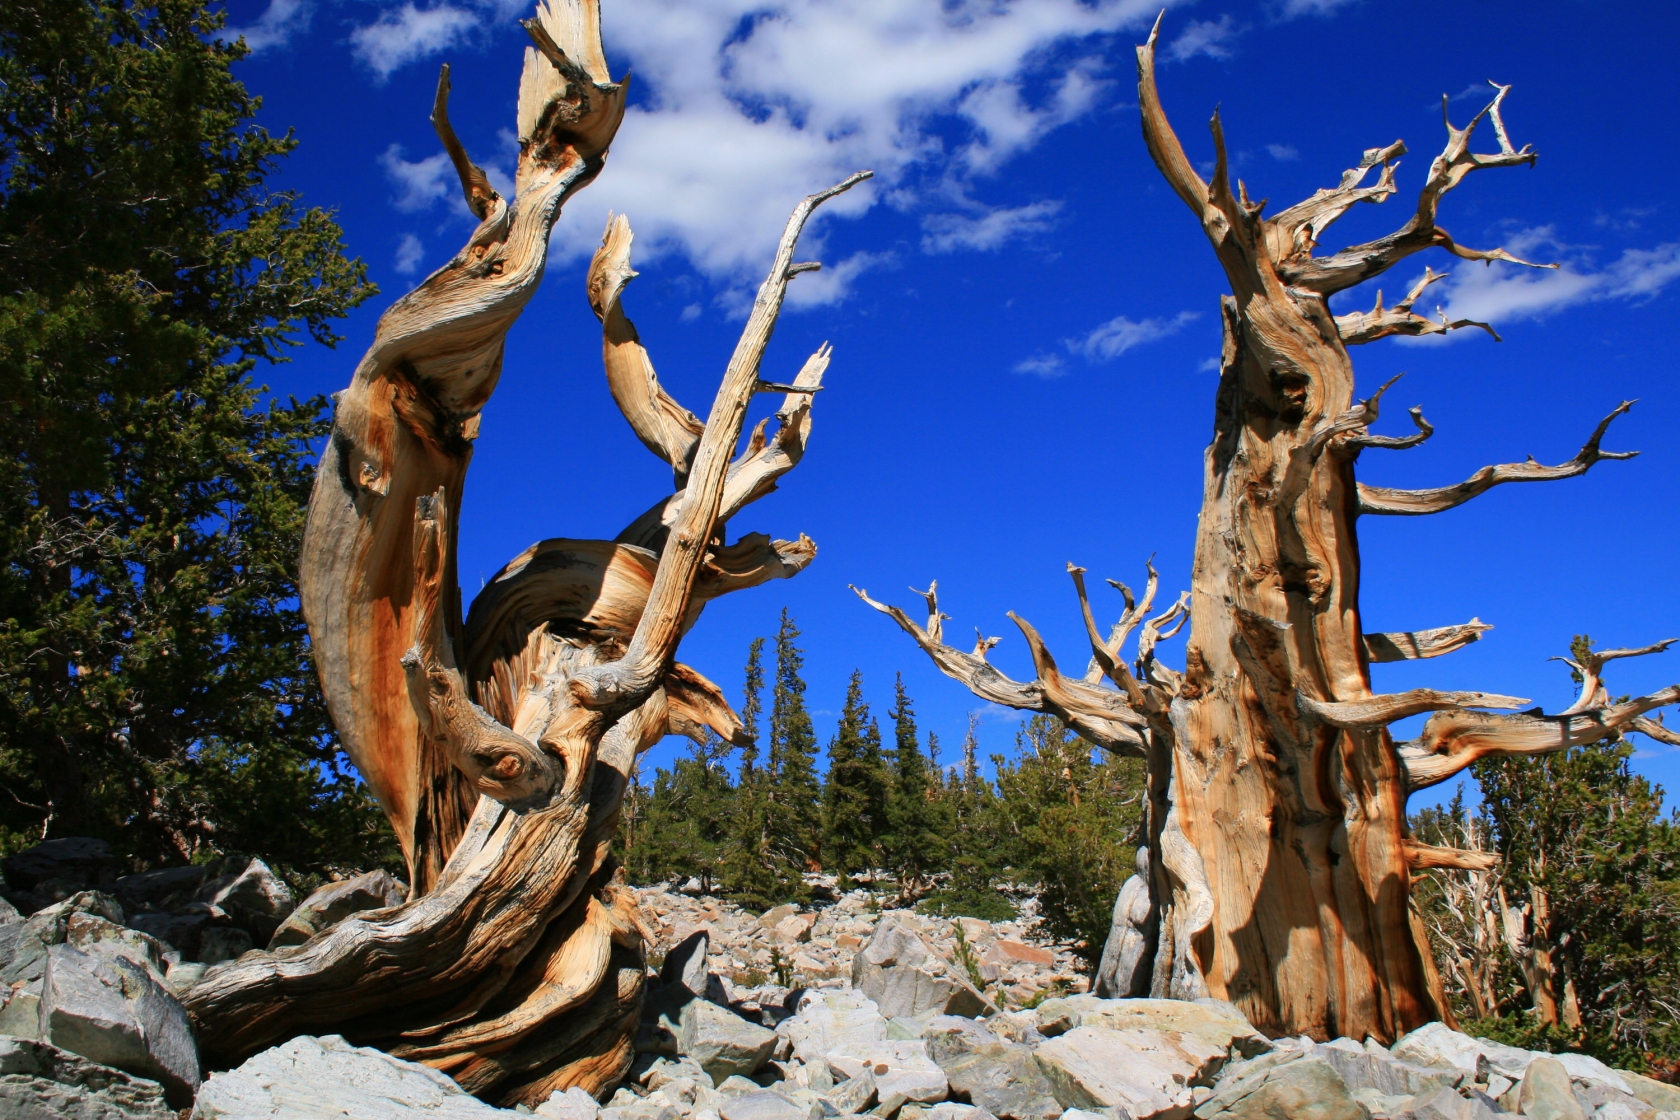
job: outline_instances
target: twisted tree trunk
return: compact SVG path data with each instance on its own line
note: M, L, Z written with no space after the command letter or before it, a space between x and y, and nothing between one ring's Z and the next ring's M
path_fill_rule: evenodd
M447 120L448 67L441 78L432 118L480 224L460 254L389 309L339 406L308 513L300 586L318 667L341 741L391 820L411 869L411 898L403 906L353 915L297 947L250 955L211 970L184 996L208 1063L224 1066L297 1033L337 1033L445 1071L470 1091L506 1106L537 1103L573 1085L602 1094L628 1069L640 1008L644 936L635 901L609 855L621 800L636 755L670 732L739 740L743 728L715 685L673 658L681 636L715 596L799 572L815 554L815 545L752 534L726 544L726 522L800 460L829 351L825 345L787 386L760 381L759 366L791 278L818 266L792 260L802 226L817 205L868 176L864 172L796 206L704 425L664 393L620 301L629 278L630 225L611 219L589 273L588 298L603 322L608 387L639 438L674 468L675 492L634 520L617 541L544 540L514 559L486 586L463 624L455 572L455 525L479 416L499 377L505 336L542 277L550 229L562 203L598 173L623 113L624 86L608 82L595 0L544 0L531 21L518 104L520 152L514 199L501 199L455 138ZM786 392L774 435L761 423L737 458L748 404L757 391Z
M1070 565L1095 656L1083 680L1064 678L1033 628L1016 617L1034 657L1036 680L1012 682L984 662L990 639L966 655L943 644L934 589L925 628L879 602L947 672L990 701L1058 716L1098 746L1148 759L1149 807L1138 876L1122 892L1099 986L1109 994L1228 998L1268 1034L1393 1039L1424 1022L1451 1017L1410 892L1412 873L1425 867L1490 867L1488 854L1419 845L1408 832L1406 798L1488 755L1559 751L1624 729L1663 730L1643 713L1680 698L1680 686L1612 705L1599 679L1604 660L1663 649L1605 651L1578 668L1586 679L1580 700L1560 715L1496 715L1470 709L1520 709L1527 700L1469 692L1372 693L1370 663L1444 655L1480 637L1483 623L1401 634L1363 634L1359 610L1358 516L1431 513L1453 507L1500 483L1574 477L1606 457L1598 445L1618 406L1571 461L1550 468L1532 462L1488 467L1457 486L1406 492L1359 485L1354 472L1364 448L1406 449L1433 431L1414 408L1414 436L1371 435L1384 386L1358 402L1347 347L1395 334L1420 335L1485 324L1424 319L1410 308L1437 275L1431 271L1396 307L1333 317L1327 299L1432 246L1470 261L1517 260L1503 251L1460 247L1435 221L1438 200L1474 169L1533 163L1534 151L1510 144L1499 111L1508 86L1463 130L1448 125L1448 145L1431 166L1414 215L1396 234L1322 258L1312 255L1323 230L1357 202L1380 202L1395 191L1393 169L1403 143L1372 150L1335 186L1267 220L1240 185L1233 195L1218 114L1210 122L1217 153L1211 184L1196 173L1168 123L1154 84L1154 32L1138 53L1143 134L1158 168L1202 224L1232 288L1221 304L1224 338L1213 442L1208 447L1191 591L1163 614L1148 619L1157 583L1153 569L1141 604L1124 587L1127 611L1105 641L1087 604L1082 571ZM1154 659L1155 644L1183 625L1186 607L1191 621L1182 675ZM1417 741L1395 745L1388 724L1433 711ZM1490 120L1499 151L1471 153L1472 133ZM1120 654L1127 635L1142 623L1133 673Z

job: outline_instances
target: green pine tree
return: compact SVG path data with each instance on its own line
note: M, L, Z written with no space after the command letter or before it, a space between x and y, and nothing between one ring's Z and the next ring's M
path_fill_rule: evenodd
M348 259L332 216L267 183L296 143L253 124L260 104L231 73L246 48L216 38L225 17L199 0L10 0L0 7L0 549L0 674L0 849L50 836L96 835L138 860L180 860L231 849L258 853L291 870L394 861L395 846L380 814L356 784L330 733L295 597L299 542L317 442L326 437L325 401L272 399L250 375L308 337L331 346L330 323L374 293L361 261Z
M735 792L724 761L733 748L710 733L704 742L692 744L689 756L676 760L670 769L658 769L652 787L640 798L637 842L631 845L626 858L629 874L639 882L698 877L702 892L711 893L730 843Z
M770 714L769 771L769 846L774 862L802 871L821 867L821 792L816 769L817 740L804 700L806 685L800 674L803 664L803 651L794 644L800 633L784 607L775 639L775 671ZM794 895L803 896L806 888L797 874L788 886Z
M894 746L891 759L892 775L887 812L886 861L898 880L901 898L914 898L923 890L927 873L946 864L949 838L944 828L946 800L938 795L934 773L920 747L913 708L900 673L895 680L895 703L891 715L894 725ZM937 752L936 738L929 734L929 753Z
M995 888L1004 870L997 796L989 781L979 772L978 757L977 719L971 715L963 746L962 764L947 784L944 798L951 807L949 878L944 888L929 895L920 905L924 909L947 915L963 915L989 920L1006 920L1017 916L1014 906Z
M754 910L764 910L798 894L799 866L783 859L773 844L771 789L774 775L770 767L760 764L759 738L764 678L762 662L765 638L752 639L746 664L744 696L741 717L749 743L742 748L728 847L723 857L721 873L725 885L741 905Z
M829 767L824 791L824 863L835 872L844 888L855 873L872 869L881 863L881 842L886 826L887 776L881 752L880 732L863 697L861 671L853 670L836 732L827 749Z

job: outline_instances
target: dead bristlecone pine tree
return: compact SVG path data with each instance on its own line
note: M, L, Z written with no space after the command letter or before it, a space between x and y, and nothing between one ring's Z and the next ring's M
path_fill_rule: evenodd
M545 539L509 562L480 593L463 621L456 577L456 525L479 417L500 377L505 337L542 278L550 231L562 204L599 173L624 111L624 87L608 80L595 0L548 0L531 19L518 100L519 155L514 198L502 198L464 152L447 121L448 71L440 78L432 119L479 223L463 250L388 310L339 405L309 509L300 574L302 602L328 706L343 744L390 819L407 858L413 890L403 906L351 916L297 947L252 954L210 972L185 995L208 1065L222 1068L296 1034L336 1034L445 1071L470 1092L503 1106L534 1105L573 1085L598 1094L620 1080L631 1061L644 973L642 922L608 850L635 755L671 732L741 741L742 725L711 681L673 659L680 639L712 598L799 572L816 554L810 539L726 538L726 524L801 459L829 348L820 349L786 385L760 380L760 363L791 279L817 265L794 262L795 242L815 206L868 176L863 172L795 207L704 424L664 392L621 302L630 270L631 229L623 217L611 219L588 276L588 299L602 322L608 388L639 439L674 469L674 488L611 541ZM760 423L737 456L749 403L758 392L785 393L775 432Z
M1267 1034L1393 1039L1425 1022L1452 1019L1421 923L1409 904L1411 877L1425 867L1489 868L1493 855L1420 845L1407 833L1407 798L1486 757L1548 753L1636 729L1674 743L1675 736L1645 714L1680 697L1680 686L1612 704L1600 677L1604 662L1666 648L1602 651L1573 664L1583 682L1578 701L1559 714L1486 712L1526 706L1519 698L1418 688L1396 696L1372 694L1370 663L1441 656L1478 639L1482 622L1404 633L1361 632L1356 518L1446 511L1502 483L1565 479L1627 454L1601 451L1600 439L1627 401L1612 409L1573 459L1553 467L1531 462L1485 467L1457 486L1399 491L1356 482L1361 452L1412 448L1432 434L1418 410L1413 435L1373 435L1382 388L1357 401L1348 348L1394 335L1429 335L1484 324L1428 318L1412 312L1433 271L1396 305L1335 317L1329 299L1426 249L1439 248L1466 261L1518 261L1505 251L1462 247L1436 221L1439 200L1473 170L1533 164L1534 150L1512 146L1500 114L1506 86L1462 129L1447 123L1447 145L1430 166L1414 210L1397 233L1326 256L1314 255L1324 230L1352 206L1392 196L1401 142L1370 151L1332 187L1267 219L1239 183L1233 195L1220 119L1210 122L1217 154L1210 183L1197 174L1170 126L1155 88L1154 35L1137 51L1143 136L1159 170L1202 225L1232 289L1221 301L1223 341L1212 444L1207 449L1191 591L1153 615L1154 570L1140 599L1121 586L1126 611L1107 636L1098 631L1080 568L1069 566L1094 655L1084 673L1064 677L1032 626L1012 615L1029 645L1037 679L1017 683L987 664L988 637L970 653L943 644L940 607L930 587L926 626L878 602L946 672L992 703L1055 715L1099 747L1148 760L1148 829L1135 876L1123 889L1097 981L1106 995L1229 999ZM1156 645L1189 623L1183 673L1156 660ZM1389 724L1433 712L1414 741L1395 743ZM1121 646L1134 630L1139 638L1129 665Z

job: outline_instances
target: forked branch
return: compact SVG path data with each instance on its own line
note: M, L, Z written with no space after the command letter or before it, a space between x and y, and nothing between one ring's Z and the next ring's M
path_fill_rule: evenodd
M1359 513L1378 515L1418 515L1436 513L1453 508L1503 483L1550 481L1574 477L1584 473L1600 460L1625 460L1637 456L1638 452L1603 452L1599 444L1612 421L1629 410L1635 401L1623 401L1603 419L1578 454L1567 462L1553 466L1540 465L1531 458L1525 463L1490 465L1479 470L1465 481L1451 486L1420 490L1404 490L1358 484Z
M1494 627L1473 618L1469 623L1459 625L1409 632L1395 632L1364 634L1363 639L1369 662L1382 663L1414 659L1426 659L1448 654L1480 639L1481 635Z
M1297 694L1297 706L1301 713L1329 726L1350 729L1375 729L1424 712L1477 708L1518 709L1531 701L1527 699L1470 691L1439 691L1418 687L1403 693L1379 695L1348 701L1329 701L1316 699L1301 693Z
M1477 327L1485 330L1497 341L1503 340L1488 323L1466 319L1451 320L1438 308L1438 320L1413 313L1412 308L1416 300L1428 286L1447 277L1449 273L1436 273L1427 268L1425 274L1401 302L1390 308L1384 308L1381 290L1377 292L1374 308L1369 312L1356 312L1334 317L1338 333L1344 345L1357 345L1396 335L1417 337L1447 332L1468 327Z
M930 624L926 629L916 624L899 608L873 600L863 589L851 588L863 602L892 618L926 652L942 672L965 685L979 698L1011 708L1054 715L1089 741L1114 752L1136 756L1142 755L1147 720L1130 706L1122 694L1062 676L1034 627L1010 612L1028 643L1037 676L1032 682L1018 682L1003 675L985 660L985 653L997 640L980 638L973 653L965 653L943 643L941 622L947 617L939 610L935 583L927 593Z

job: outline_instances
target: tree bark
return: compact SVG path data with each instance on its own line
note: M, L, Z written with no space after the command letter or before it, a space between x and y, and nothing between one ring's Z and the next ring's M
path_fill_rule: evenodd
M1422 335L1486 324L1425 319L1410 310L1434 272L1394 307L1334 317L1327 299L1426 248L1440 247L1466 260L1522 263L1503 251L1465 249L1434 222L1440 197L1476 168L1532 164L1534 151L1510 144L1499 110L1508 86L1463 130L1448 125L1448 146L1430 168L1415 214L1396 234L1322 258L1312 255L1322 231L1352 205L1390 196L1401 142L1370 151L1337 185L1269 219L1229 180L1220 117L1210 122L1217 154L1210 183L1195 171L1167 120L1154 84L1154 33L1138 53L1144 139L1163 176L1199 219L1232 289L1220 302L1224 338L1188 604L1191 622L1183 674L1159 664L1153 651L1185 602L1146 622L1157 584L1153 568L1141 603L1122 587L1127 611L1106 641L1097 629L1079 568L1071 567L1094 655L1084 680L1065 679L1031 626L1017 617L1038 674L1029 684L1008 680L984 661L992 638L967 655L942 644L939 604L930 589L927 626L863 596L901 624L944 670L990 701L1056 715L1099 747L1148 759L1149 795L1139 874L1123 890L1098 987L1104 994L1229 999L1267 1034L1393 1039L1427 1021L1452 1018L1410 890L1414 870L1443 866L1487 868L1486 854L1420 845L1408 834L1406 798L1489 754L1539 753L1593 741L1680 697L1680 687L1612 706L1591 665L1580 701L1564 713L1499 716L1472 709L1523 707L1521 698L1421 689L1386 697L1371 690L1370 663L1443 655L1481 637L1483 623L1398 634L1363 634L1359 608L1358 516L1429 513L1453 507L1503 482L1552 480L1581 474L1599 460L1628 457L1598 449L1615 409L1574 459L1553 468L1531 462L1488 467L1460 485L1412 492L1362 486L1354 476L1361 450L1411 448L1433 432L1415 408L1413 436L1373 436L1384 386L1359 402L1347 346L1397 334ZM1418 713L1434 712L1418 741L1395 745L1386 726ZM1469 150L1473 132L1489 120L1500 150L1486 156ZM1133 674L1119 651L1142 621ZM1599 654L1599 661L1658 649Z
M551 225L562 203L598 173L623 113L624 85L608 82L595 0L544 0L531 20L518 106L520 153L515 199L502 199L461 147L447 121L448 69L444 67L432 118L480 224L461 253L389 309L339 406L308 514L300 586L318 669L343 744L391 820L410 866L411 896L403 906L353 915L300 946L253 954L210 970L184 997L209 1065L228 1065L297 1033L338 1033L447 1072L471 1092L504 1106L534 1105L573 1085L601 1095L619 1081L631 1061L644 973L642 920L609 851L634 757L670 732L741 740L741 724L715 685L673 658L682 635L713 597L799 572L815 554L814 544L750 534L728 544L727 521L799 461L829 352L825 345L787 387L760 381L759 367L790 279L817 266L792 260L803 225L818 204L869 176L865 171L795 207L705 424L665 395L621 305L632 238L627 220L613 219L589 272L588 295L602 322L609 387L635 432L674 469L677 491L632 522L618 541L543 540L514 559L484 589L463 622L455 570L455 526L479 416L499 377L505 336L542 277ZM736 457L750 398L770 388L787 391L773 436L761 425Z

